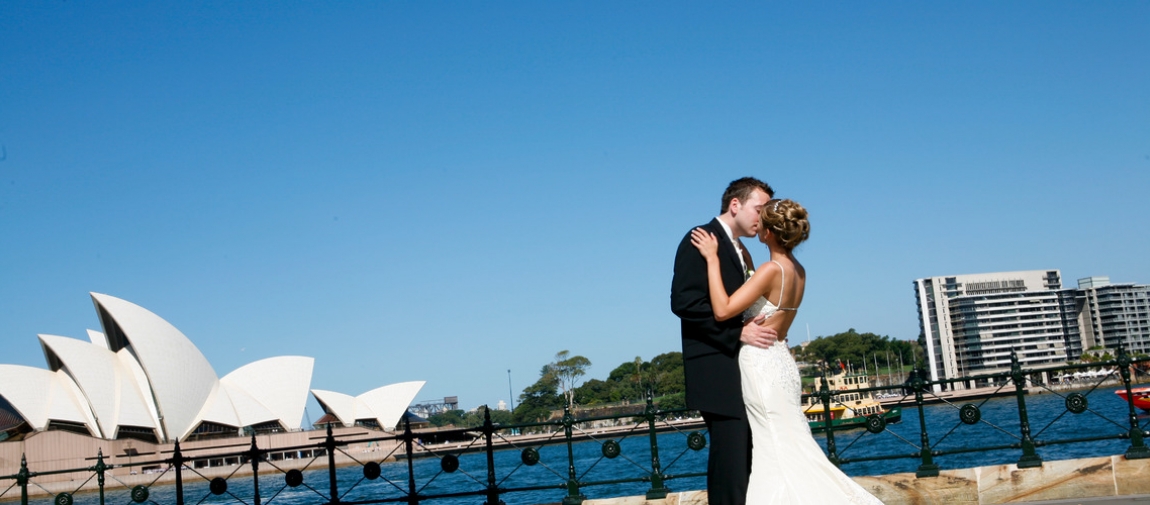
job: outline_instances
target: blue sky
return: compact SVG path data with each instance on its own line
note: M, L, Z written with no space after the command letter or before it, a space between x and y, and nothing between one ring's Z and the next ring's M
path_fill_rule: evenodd
M588 377L604 378L618 363L679 349L678 323L667 307L674 247L688 229L717 215L721 190L734 178L754 174L810 209L813 236L797 253L809 272L807 296L792 333L795 342L852 328L910 340L918 334L911 280L929 275L1060 268L1066 285L1089 275L1108 275L1116 282L1150 283L1146 202L1150 181L1150 3L1138 2L793 3L559 2L224 3L0 2L0 314L1 362L44 367L38 332L84 338L86 328L100 328L87 293L93 290L127 299L165 317L198 345L221 376L258 358L296 354L316 357L312 387L355 394L398 381L427 380L419 400L458 395L464 408L508 399L508 369L516 396L560 349L587 356L594 364ZM757 262L767 254L750 241Z

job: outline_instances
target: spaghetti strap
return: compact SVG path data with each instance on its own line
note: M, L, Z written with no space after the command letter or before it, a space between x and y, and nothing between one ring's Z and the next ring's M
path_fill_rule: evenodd
M785 288L785 270L781 264L775 260L770 261L780 267L781 278L780 291L779 302L776 306L776 310L787 311L791 311L793 312L797 310L797 308L782 308L783 297Z
M780 293L779 302L775 307L781 307L783 299L784 292L785 286L785 270L781 264L775 260L771 260L771 262L779 266L781 275L782 275L780 287Z

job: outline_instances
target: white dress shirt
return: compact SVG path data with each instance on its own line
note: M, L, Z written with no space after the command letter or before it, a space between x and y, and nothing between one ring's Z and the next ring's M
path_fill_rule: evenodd
M721 219L716 218L725 232L735 249L741 265L746 273L747 268L742 251L742 245L733 235L732 231L726 223Z

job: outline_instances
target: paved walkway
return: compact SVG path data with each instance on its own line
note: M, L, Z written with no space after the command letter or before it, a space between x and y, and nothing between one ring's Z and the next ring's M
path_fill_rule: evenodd
M1084 505L1088 504L1093 505L1103 504L1110 505L1146 505L1150 504L1150 495L1131 495L1133 496L1075 499L1045 501L1023 502L1030 505Z

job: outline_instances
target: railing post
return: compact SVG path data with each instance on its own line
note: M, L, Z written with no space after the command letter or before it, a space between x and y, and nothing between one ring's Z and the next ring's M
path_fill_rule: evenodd
M494 458L493 441L494 426L491 417L489 408L485 405L484 408L484 430L486 446L485 450L486 454L487 470L487 490L486 492L487 500L484 505L504 505L500 499L498 486L496 482L496 478Z
M336 443L332 429L332 421L327 422L327 431L325 440L323 445L326 449L328 457L330 490L331 499L330 504L338 504L340 501L338 493L335 459L335 453Z
M404 415L404 439L407 456L408 476L408 484L409 488L407 502L410 505L418 505L419 501L414 474L414 457L413 436L410 426L410 418Z
M1128 459L1141 459L1150 458L1150 449L1145 445L1144 433L1139 423L1134 404L1134 395L1132 394L1130 369L1131 361L1125 350L1124 345L1120 344L1118 348L1118 365L1124 385L1128 407L1130 427L1129 433L1131 444L1124 455Z
M827 438L827 442L828 460L837 467L841 463L837 453L837 446L834 439L833 426L833 414L831 408L831 400L832 394L826 376L828 371L824 366L823 374L820 378L819 398L823 405L824 409L824 427Z
M939 466L933 463L933 456L930 445L927 426L925 420L923 392L926 386L925 381L916 373L911 385L915 392L915 400L918 412L920 427L920 442L921 444L920 455L922 462L916 471L916 477L920 478L929 477L937 477L939 474Z
M648 388L646 395L646 403L645 416L649 426L649 434L652 464L651 483L651 487L646 494L646 500L653 500L666 498L669 491L664 484L664 480L661 470L661 464L659 459L656 424L657 410L654 405L653 400L653 392Z
M1026 377L1023 372L1015 351L1011 350L1010 356L1011 362L1011 377L1015 385L1020 424L1021 437L1021 446L1023 453L1017 464L1018 468L1042 467L1042 458L1037 455L1031 433L1025 402L1025 387Z
M102 448L98 449L97 462L93 469L94 469L97 474L97 479L99 495L99 505L105 505L105 472L107 468L102 455Z
M16 480L21 489L21 505L28 505L28 498L27 485L31 475L27 467L26 456L22 453L20 468L16 476Z
M254 505L260 505L261 501L259 487L259 477L258 470L261 453L257 445L255 433L251 437L251 444L249 452L253 474Z
M184 499L182 475L182 469L184 464L184 460L178 439L175 443L174 448L172 461L175 471L176 501L177 505L184 505Z
M574 464L573 447L572 448L573 436L572 427L574 419L570 411L570 404L564 405L564 415L562 419L563 424L568 455L568 475L567 488L568 492L562 501L562 505L581 505L586 498L580 493L578 480Z

